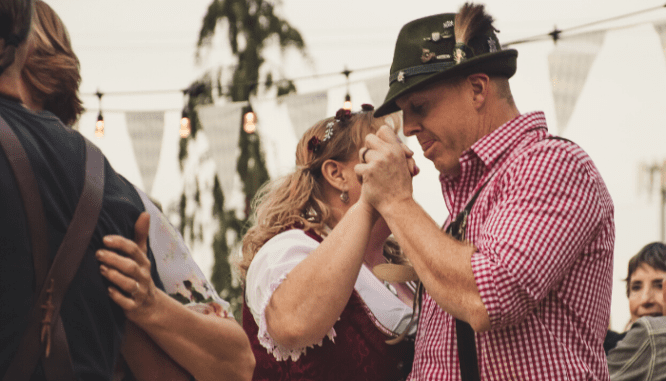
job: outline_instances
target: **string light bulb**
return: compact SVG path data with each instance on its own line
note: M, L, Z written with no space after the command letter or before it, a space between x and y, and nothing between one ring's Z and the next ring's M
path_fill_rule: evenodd
M249 134L253 134L256 130L256 123L257 121L256 114L253 110L251 105L250 104L248 109L244 115L243 120L243 128L245 132Z
M102 115L101 112L98 115L97 121L95 125L95 137L100 138L104 137L104 120Z
M186 139L191 133L191 121L189 117L188 106L188 96L190 92L190 88L182 90L183 96L183 102L184 104L181 116L179 134L182 139Z
M345 97L345 100L343 104L343 109L347 110L351 110L352 108L352 104L350 95L347 93Z
M95 125L95 136L99 139L100 139L105 136L104 135L104 119L102 113L101 101L103 94L98 90L96 94L94 94L98 97L99 103L99 112L96 124Z
M191 124L190 119L188 116L187 110L185 107L182 112L182 116L180 122L180 127L179 134L180 132L180 137L184 139L188 137L190 135L191 131Z

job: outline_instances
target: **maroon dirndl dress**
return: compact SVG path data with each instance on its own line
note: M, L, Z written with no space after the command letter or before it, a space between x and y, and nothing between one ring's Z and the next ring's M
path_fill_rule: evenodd
M384 342L392 337L381 331L375 324L376 319L357 292L353 291L348 303L334 327L336 332L335 343L324 337L323 345L310 348L296 361L291 360L279 361L258 342L258 327L247 305L243 305L243 327L249 338L257 362L252 380L288 381L286 380L378 381L405 380L410 371L414 353L414 342L408 339L395 345L389 345Z

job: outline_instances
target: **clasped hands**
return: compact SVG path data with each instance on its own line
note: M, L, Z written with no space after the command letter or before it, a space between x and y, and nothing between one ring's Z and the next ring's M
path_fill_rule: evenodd
M367 135L365 139L365 145L359 151L359 162L354 169L362 184L361 199L369 203L382 215L382 210L399 201L412 198L412 177L418 174L419 170L413 158L413 153L388 126L382 126L376 133Z

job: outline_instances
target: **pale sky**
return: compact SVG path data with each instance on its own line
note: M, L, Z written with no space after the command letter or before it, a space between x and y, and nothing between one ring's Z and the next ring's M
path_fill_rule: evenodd
M185 88L206 69L219 63L226 64L233 62L227 50L219 42L200 64L194 63L194 48L201 22L211 0L48 0L49 4L57 11L69 29L75 50L81 61L83 81L81 91L86 95L99 89L110 94L104 99L105 108L180 108L182 97L178 94L151 96L128 104L120 99L128 96L112 96L110 92L172 90ZM300 31L306 41L312 64L305 66L297 55L288 55L288 65L282 70L284 77L291 78L342 71L346 67L352 70L386 65L383 70L351 74L350 80L369 74L387 73L392 58L395 40L402 25L414 19L437 13L454 12L463 3L459 1L412 0L403 2L356 0L284 0L280 14ZM660 0L633 1L601 0L491 0L486 2L488 11L495 17L500 41L504 42L549 32L556 25L561 29L661 5ZM341 75L322 79L296 82L297 87L305 91L343 83L345 78ZM89 108L97 108L96 97L86 96L84 100ZM666 10L650 12L646 17L666 17ZM279 65L279 56L275 55L269 64Z

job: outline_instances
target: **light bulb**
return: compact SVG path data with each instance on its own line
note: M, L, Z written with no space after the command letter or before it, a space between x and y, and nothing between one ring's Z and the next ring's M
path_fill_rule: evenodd
M253 134L256 130L256 114L252 111L248 111L244 116L244 123L243 128L245 132L249 134Z
M188 117L184 116L181 118L180 125L180 137L182 138L186 138L190 135L191 131L191 127L190 120Z
M352 104L351 99L349 94L346 94L344 103L343 104L343 109L347 110L351 110L352 108Z
M98 117L98 119L95 126L95 137L100 138L104 137L104 120L101 114L101 112Z

